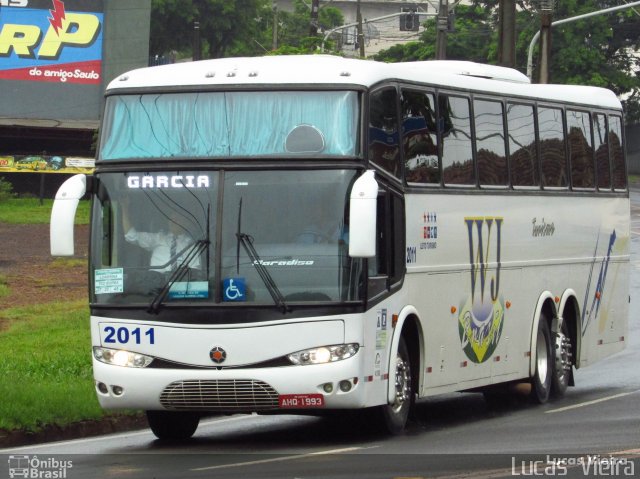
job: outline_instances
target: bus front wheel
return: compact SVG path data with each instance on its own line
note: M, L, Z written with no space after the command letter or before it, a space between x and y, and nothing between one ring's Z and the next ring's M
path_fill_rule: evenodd
M147 419L150 427L155 436L159 439L165 441L181 441L189 439L195 432L199 424L200 418L198 414L187 412L161 411L146 411Z
M537 335L535 355L535 370L534 374L531 378L531 399L535 402L541 404L546 403L549 398L551 388L553 372L555 367L554 360L554 353L552 347L551 335L548 322L545 315L541 314L539 321Z
M407 423L414 398L414 386L412 382L412 374L410 356L404 339L401 336L394 364L395 366L395 398L392 404L381 406L380 411L387 431L392 434L398 434L403 431Z

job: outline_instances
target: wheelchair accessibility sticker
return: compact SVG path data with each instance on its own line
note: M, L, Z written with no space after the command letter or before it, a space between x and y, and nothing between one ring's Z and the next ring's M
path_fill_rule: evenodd
M246 286L244 278L227 278L223 280L223 297L224 301L246 301Z

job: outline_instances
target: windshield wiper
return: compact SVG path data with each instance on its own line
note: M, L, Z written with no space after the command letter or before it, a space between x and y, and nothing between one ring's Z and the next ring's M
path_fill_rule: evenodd
M254 247L252 238L248 235L239 231L236 235L240 244L243 246L252 263L256 269L259 275L273 299L276 305L282 309L283 314L291 310L286 304L285 299L272 277L263 263Z
M191 262L206 250L208 252L210 241L207 239L201 239L192 244L186 251L185 255L175 270L173 270L170 276L165 284L157 294L149 306L147 311L156 315L159 311L170 290L174 283L183 279L189 269Z

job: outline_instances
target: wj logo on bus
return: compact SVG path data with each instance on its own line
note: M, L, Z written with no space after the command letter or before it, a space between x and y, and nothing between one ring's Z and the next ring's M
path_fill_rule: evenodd
M489 359L499 344L503 326L504 314L504 301L499 293L500 285L501 255L501 236L503 217L469 217L464 220L467 228L469 251L471 293L466 302L460 309L458 320L459 332L462 348L469 359L475 363L482 363ZM495 263L495 268L489 269L489 263Z

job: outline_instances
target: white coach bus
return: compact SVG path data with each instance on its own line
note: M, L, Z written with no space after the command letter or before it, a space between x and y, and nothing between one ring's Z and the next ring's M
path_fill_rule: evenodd
M146 409L151 429L161 439L189 438L204 414L243 412L322 413L332 410L366 409L369 417L391 432L402 431L416 399L456 391L490 391L498 385L529 381L533 401L543 403L573 384L573 371L623 349L628 336L629 212L621 105L611 91L583 86L533 85L518 71L464 62L424 62L388 64L318 55L224 59L140 69L123 74L108 86L94 177L76 176L60 187L52 214L51 246L53 255L73 254L73 218L78 200L88 191L92 199L90 263L90 312L96 394L105 409Z

